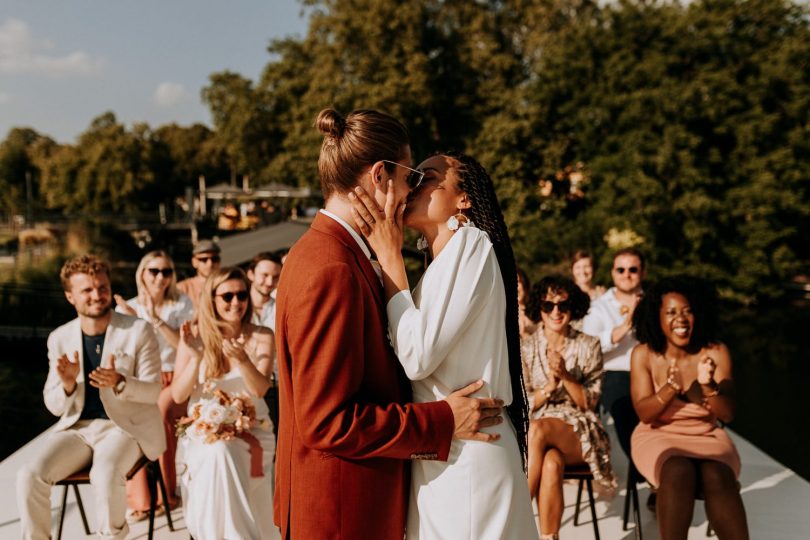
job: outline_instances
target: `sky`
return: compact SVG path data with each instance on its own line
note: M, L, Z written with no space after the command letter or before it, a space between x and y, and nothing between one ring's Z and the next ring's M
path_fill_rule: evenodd
M308 25L299 3L292 0L0 0L0 141L14 127L29 127L62 143L72 143L89 125L93 118L107 111L114 111L118 121L130 126L135 122L145 122L154 127L174 122L183 125L201 122L210 125L210 116L200 97L200 91L207 83L209 74L226 70L234 71L255 81L271 58L266 48L272 39L288 36L303 37Z

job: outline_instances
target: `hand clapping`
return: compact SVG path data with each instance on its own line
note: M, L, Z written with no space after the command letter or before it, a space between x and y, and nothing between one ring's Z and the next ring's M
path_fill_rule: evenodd
M181 325L180 339L183 344L187 347L191 354L193 360L198 361L202 359L203 353L203 343L199 336L195 336L192 330L191 322L187 321Z
M683 387L680 382L680 371L674 359L669 360L669 366L667 372L667 384L673 387L676 393L680 393Z
M110 355L110 367L107 368L100 366L92 371L89 376L90 379L89 384L96 388L106 388L113 387L124 377L115 370L115 355Z
M122 296L118 294L114 294L113 296L117 306L123 313L133 316L137 317L137 313L134 308L131 307Z
M700 385L711 385L714 381L714 374L716 369L716 365L713 359L706 355L697 365L697 380Z
M62 354L57 360L56 370L66 392L70 395L75 387L80 368L79 353L74 351L73 356L73 360L70 360L66 354Z
M245 340L243 335L241 335L236 339L232 338L223 340L223 352L227 359L234 361L237 364L251 363L250 358L244 348Z
M558 383L558 382L566 379L569 375L565 366L565 360L560 350L556 350L549 347L547 350L547 355L549 364L550 376L550 382Z

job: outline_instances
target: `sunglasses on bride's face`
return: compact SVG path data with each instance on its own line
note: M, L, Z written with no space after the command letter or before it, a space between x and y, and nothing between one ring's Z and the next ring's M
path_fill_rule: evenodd
M243 290L235 293L233 292L227 292L220 294L214 295L221 298L226 303L230 304L235 297L240 303L246 301L248 297L248 291Z
M425 172L417 169L412 168L393 161L387 160L381 160L382 162L392 164L409 170L410 172L408 175L406 180L407 184L411 190L416 190L422 182L424 178Z

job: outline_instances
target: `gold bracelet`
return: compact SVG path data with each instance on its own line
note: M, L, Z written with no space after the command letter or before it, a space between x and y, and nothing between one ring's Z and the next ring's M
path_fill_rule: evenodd
M703 399L705 400L709 398L718 396L720 393L719 389L715 389L715 390L711 392L708 394L703 394Z
M654 395L654 396L662 405L666 405L666 402L662 399L658 393L659 392L655 392Z

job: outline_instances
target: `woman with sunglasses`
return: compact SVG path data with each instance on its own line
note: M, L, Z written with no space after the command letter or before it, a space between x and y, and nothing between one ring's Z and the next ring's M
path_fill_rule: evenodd
M274 356L273 334L269 329L251 324L252 309L249 294L250 282L240 268L223 268L213 272L205 282L199 301L196 325L184 324L177 356L177 373L172 386L172 394L177 404L189 400L189 412L199 400L208 398L218 389L230 394L248 393L255 408L257 420L266 426L270 425L268 409L263 397L269 388ZM185 521L191 536L197 540L230 538L261 539L274 537L278 533L272 521L274 435L272 429L249 429L249 434L209 443L189 435L181 439L185 469L182 474L183 508Z
M160 352L163 389L157 402L163 418L167 447L160 459L160 464L171 508L175 508L176 474L175 459L176 447L175 422L183 414L186 408L173 402L169 386L173 377L176 352L179 340L179 330L182 324L193 317L193 307L189 298L177 290L174 262L164 251L151 251L142 257L135 274L137 296L127 301L119 295L114 296L117 305L116 310L145 320L151 323L157 336ZM142 469L127 485L127 492L130 521L139 521L148 517L150 499L146 471Z
M355 222L376 253L381 266L387 304L389 336L398 358L410 380L415 402L429 402L443 399L452 391L480 379L486 384L475 396L502 398L507 408L503 421L481 431L495 436L493 442L452 440L449 461L417 460L413 462L407 534L409 539L521 539L538 538L521 460L526 448L527 415L521 379L520 344L518 317L517 271L510 242L491 178L477 160L462 154L442 153L425 160L418 168L424 177L413 185L405 207L398 207L390 195L384 212L359 188L353 197ZM414 291L410 292L401 252L403 223L423 235L420 244L431 253L432 260Z
M634 312L633 321L639 343L632 352L631 383L632 400L641 422L632 434L632 458L640 473L658 490L656 512L661 539L686 539L691 522L696 494L702 492L708 518L720 539L748 539L748 533L745 512L737 481L741 466L740 458L732 441L717 421L729 422L733 419L735 406L731 359L727 347L718 340L717 297L713 287L693 278L675 277L662 280L649 289Z
M527 315L538 324L536 332L522 340L523 373L530 410L528 480L530 493L538 502L542 539L558 539L564 505L563 496L563 473L566 465L587 464L597 482L608 491L612 491L616 485L610 462L610 441L595 411L601 394L602 374L602 354L598 339L582 333L571 326L572 321L580 320L588 310L590 299L570 278L553 276L543 279L532 288L527 303Z

